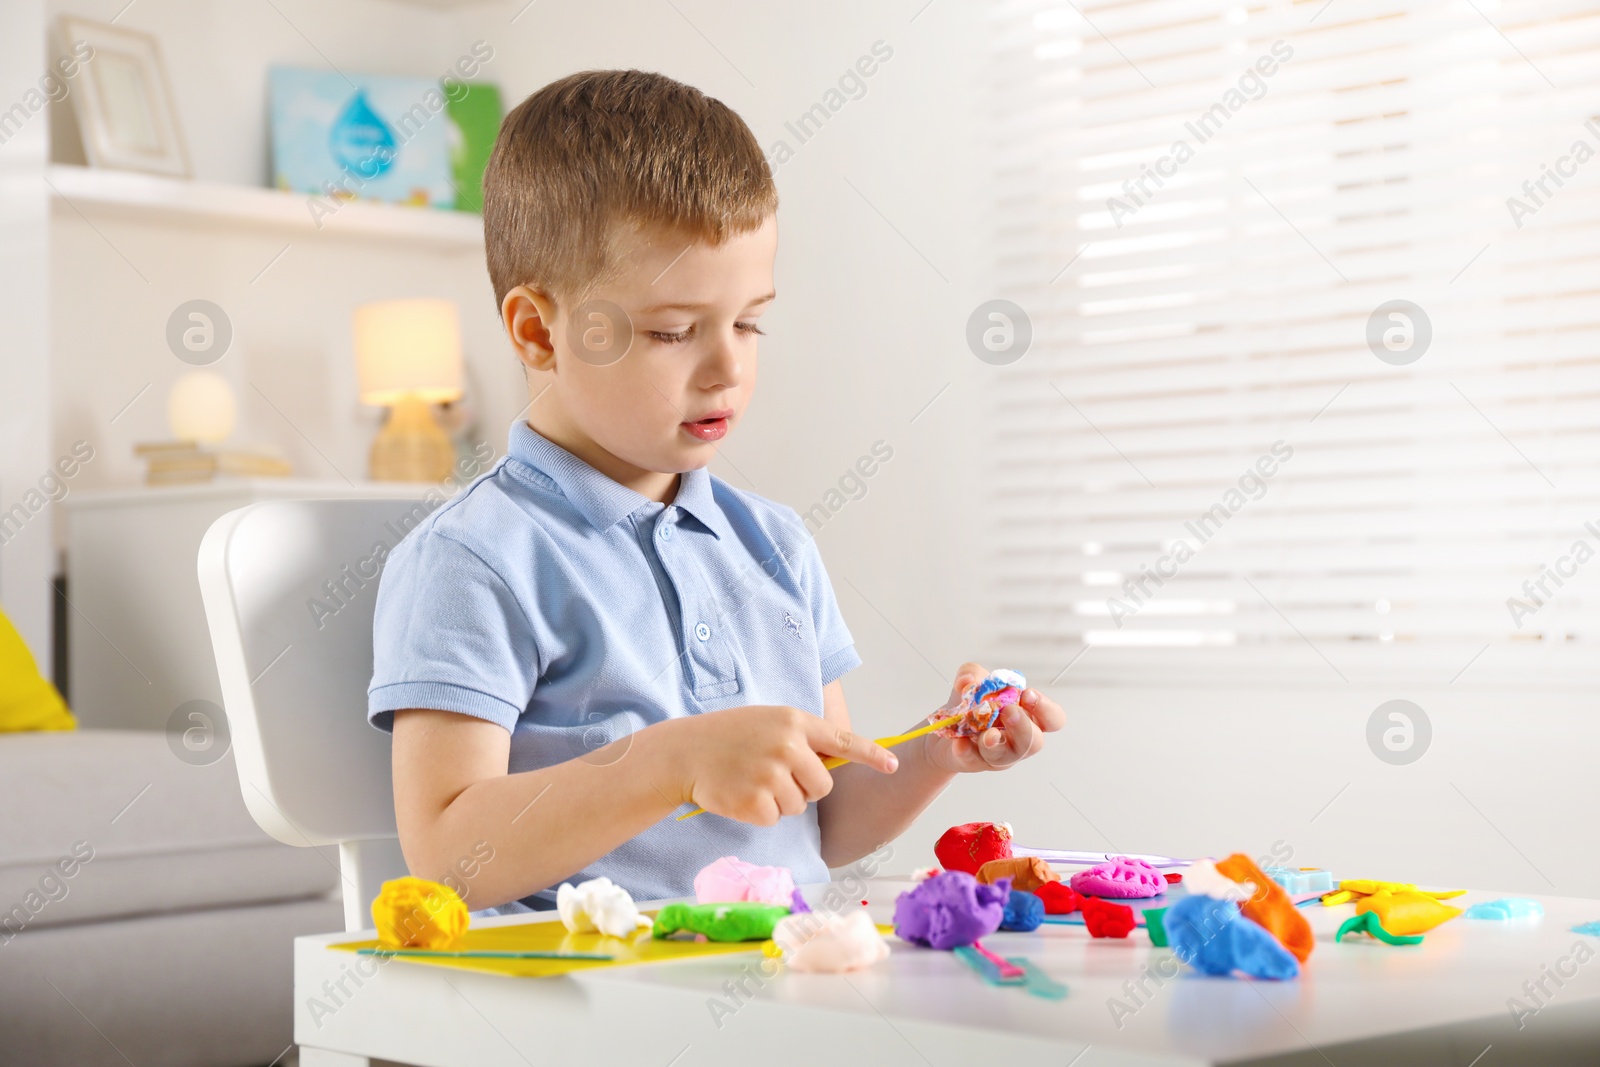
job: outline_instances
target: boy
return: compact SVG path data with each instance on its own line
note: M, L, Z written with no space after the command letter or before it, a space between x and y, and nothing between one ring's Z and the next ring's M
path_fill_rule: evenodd
M705 467L747 407L754 385L760 316L773 298L777 191L751 130L725 105L659 74L605 70L569 76L533 94L505 119L484 181L487 261L506 332L529 376L530 408L511 432L507 457L482 479L431 515L391 554L378 596L369 719L391 731L398 834L411 871L431 879L471 868L471 907L552 908L557 883L605 875L641 899L691 895L694 874L722 855L791 868L799 882L817 882L902 832L957 772L999 769L1032 754L1064 720L1060 707L1032 689L980 740L926 737L891 752L853 735L839 677L860 663L815 546L795 512L710 477ZM856 761L829 774L820 761L836 754ZM955 691L983 673L964 664ZM690 804L711 814L676 822Z

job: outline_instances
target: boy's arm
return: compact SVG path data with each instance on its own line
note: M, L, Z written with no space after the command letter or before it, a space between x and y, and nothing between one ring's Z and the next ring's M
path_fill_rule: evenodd
M408 866L415 875L461 885L473 910L505 904L564 880L691 801L716 814L763 826L804 811L808 803L827 793L831 781L820 757L839 755L882 773L894 770L895 756L868 740L853 737L824 720L789 706L748 706L657 723L579 758L538 770L507 774L511 734L500 725L460 713L422 709L395 712L392 756L397 826ZM493 862L477 862L475 876L464 880L462 860L482 855L482 842L493 849Z
M408 867L416 875L460 886L471 909L501 905L546 887L581 869L666 816L684 802L663 767L662 752L671 747L670 732L652 726L576 760L527 773L507 774L511 735L496 723L453 712L415 709L395 712L392 757L397 827ZM462 878L460 861L481 849L480 841L493 848L493 861L479 864L472 879Z
M899 745L895 750L902 762L895 774L885 777L853 763L833 770L833 790L817 804L824 863L831 868L844 867L900 835L954 777L954 772L937 767L922 752L927 736ZM835 680L823 688L825 721L844 731L850 730L850 718L841 681Z

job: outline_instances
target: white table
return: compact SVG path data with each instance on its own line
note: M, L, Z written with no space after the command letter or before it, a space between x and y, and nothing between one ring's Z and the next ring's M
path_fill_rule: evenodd
M1201 977L1188 970L1158 986L1147 978L1141 1006L1128 993L1146 969L1172 974L1171 952L1152 947L1141 928L1126 941L1092 940L1081 926L1047 925L1031 934L996 934L984 943L1007 955L1027 955L1071 989L1065 1001L1041 1000L1020 990L987 986L954 956L896 941L890 959L847 977L780 973L757 988L761 953L612 968L560 978L514 978L389 961L359 987L346 976L357 957L326 946L372 934L299 937L295 954L295 1033L304 1067L356 1064L362 1055L430 1067L486 1067L581 1063L668 1065L810 1063L1042 1065L1089 1067L1255 1063L1328 1065L1387 1064L1495 1067L1600 1063L1600 940L1569 931L1578 922L1600 919L1600 901L1547 897L1543 920L1508 923L1458 918L1428 934L1421 947L1390 947L1361 935L1336 945L1333 934L1354 906L1303 908L1317 934L1317 948L1300 980L1282 983ZM873 918L886 923L905 881L882 879L871 882L867 897ZM1552 996L1518 1029L1506 1005L1513 996L1536 1008L1521 984L1543 979ZM342 979L349 994L332 1001L323 984ZM738 1010L713 1022L713 999ZM1501 895L1475 892L1451 902L1463 905ZM1582 942L1595 957L1579 965L1573 948ZM1114 1019L1112 997L1136 1013ZM732 996L735 981L746 975L747 995ZM1548 975L1557 969L1571 974L1559 988Z

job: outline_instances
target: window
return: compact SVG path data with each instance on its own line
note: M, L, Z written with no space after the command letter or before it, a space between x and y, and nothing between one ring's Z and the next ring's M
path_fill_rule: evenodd
M1000 430L998 483L1007 511L998 560L1003 657L1047 680L1069 668L1077 681L1409 682L1566 686L1600 676L1600 257L1600 9L1575 0L1421 3L1310 0L1233 7L1195 0L1027 1L995 8L991 57L999 291L1029 315L1032 347L1000 373L1014 413Z

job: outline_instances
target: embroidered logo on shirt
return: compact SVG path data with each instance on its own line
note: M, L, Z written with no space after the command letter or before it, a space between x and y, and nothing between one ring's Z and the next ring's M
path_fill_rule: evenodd
M799 621L794 618L792 614L786 611L783 617L785 629L793 636L799 637L801 633L801 625Z

